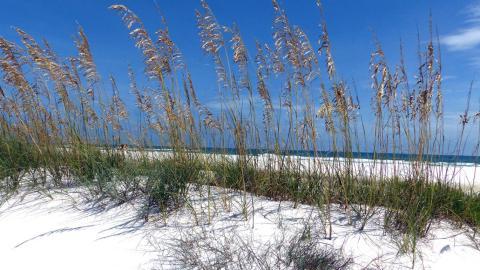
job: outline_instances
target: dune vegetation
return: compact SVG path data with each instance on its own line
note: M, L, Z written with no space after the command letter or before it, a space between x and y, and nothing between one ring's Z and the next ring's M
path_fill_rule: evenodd
M199 99L194 81L178 47L169 35L170 28L162 17L159 31L149 32L134 12L122 5L111 5L112 16L118 15L136 47L144 56L144 70L129 69L130 88L118 88L114 77L106 78L98 74L86 32L80 26L74 42L79 54L68 57L59 57L46 40L39 42L22 29L16 29L19 39L16 43L0 37L0 116L0 203L26 189L48 192L53 189L85 188L93 199L107 199L120 204L143 197L145 204L141 213L147 221L152 210L166 215L181 207L190 205L189 192L196 187L223 188L225 207L229 207L228 192L242 192L242 216L249 220L255 211L252 196L263 196L276 200L317 206L324 229L323 237L328 239L336 234L331 228L331 207L338 206L365 225L372 217L381 213L385 232L401 238L401 252L414 253L417 242L427 234L432 224L441 219L461 227L467 226L475 231L480 228L480 196L474 184L467 186L452 180L455 163L436 164L436 157L448 154L478 156L478 148L465 150L465 129L479 124L479 113L471 112L469 103L460 118L457 142L453 147L446 147L444 130L441 53L439 43L430 24L428 44L419 43L418 66L408 68L417 72L412 78L404 62L402 45L399 51L401 62L389 64L379 42L370 55L371 104L360 104L354 85L345 80L336 68L326 23L322 18L317 37L310 39L301 28L292 24L285 10L274 0L273 40L257 41L256 52L248 52L241 30L235 24L227 27L217 21L207 2L202 0L200 10L195 11L201 49L211 58L220 108L212 109ZM370 142L373 156L369 169L359 170L354 153L363 151ZM371 106L374 130L366 132L359 106ZM392 157L408 153L409 160L400 165L385 160L386 152ZM469 135L468 139L480 145L480 133ZM295 150L311 153L307 160L295 155ZM123 102L125 95L134 95L135 105ZM322 4L317 0L317 8L323 19ZM143 86L137 82L139 77L148 83Z

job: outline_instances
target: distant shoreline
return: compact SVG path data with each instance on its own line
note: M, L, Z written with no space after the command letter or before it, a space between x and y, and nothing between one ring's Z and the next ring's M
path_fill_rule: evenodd
M346 158L350 157L354 159L394 161L414 161L418 160L418 155L405 153L384 153L362 152L354 152L348 153L344 152L322 151L304 150L285 150L280 152L281 155L287 156L308 157L331 158ZM443 155L433 154L435 155L424 155L422 161L434 163L443 163L467 165L470 164L480 164L480 156L460 155L453 155L449 154ZM197 152L207 154L219 154L236 155L237 153L235 148L223 148L205 147L207 148L195 149L185 149L191 152ZM162 146L152 146L141 148L130 145L129 144L127 150L159 151L170 152L174 149ZM246 151L249 156L258 156L266 154L277 154L276 151L263 149L247 149ZM115 145L112 147L119 147Z

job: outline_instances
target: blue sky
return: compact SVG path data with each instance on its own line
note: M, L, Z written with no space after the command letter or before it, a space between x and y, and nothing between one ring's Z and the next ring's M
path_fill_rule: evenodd
M324 0L323 3L337 69L344 79L356 82L363 107L369 107L371 94L368 65L370 54L373 50L373 32L383 46L392 65L398 61L400 39L404 41L407 64L413 75L416 60L417 28L420 32L422 44L428 39L428 29L429 13L433 16L434 24L438 29L442 44L444 75L445 117L449 131L454 134L459 115L466 103L466 95L471 80L477 80L480 67L480 1L419 0ZM152 34L159 27L160 21L155 3L151 0L44 0L1 0L0 35L10 40L18 40L11 26L18 26L38 39L46 37L61 56L76 55L72 39L77 29L78 24L82 25L89 38L96 62L105 81L109 74L114 74L121 89L128 93L127 65L132 64L139 74L142 69L141 55L135 48L118 16L107 7L113 4L124 4L138 14ZM201 99L206 103L214 106L216 89L211 61L201 52L194 12L200 5L198 0L156 0L168 22L172 37L182 52L197 84ZM244 0L240 1L208 0L220 24L227 25L237 24L253 56L255 40L271 42L273 11L270 0ZM318 26L320 19L314 0L283 0L279 1L287 11L291 23L301 26L313 42L321 34ZM478 108L478 96L475 85L473 96L473 107ZM132 100L126 96L127 102Z

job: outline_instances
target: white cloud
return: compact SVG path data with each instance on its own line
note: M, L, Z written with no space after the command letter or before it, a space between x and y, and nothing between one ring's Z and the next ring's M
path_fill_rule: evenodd
M454 34L443 37L442 42L451 50L465 50L473 48L480 44L480 25L476 25L466 29L461 30L459 33Z
M441 39L442 43L446 45L449 49L453 51L466 50L474 48L480 45L480 2L474 5L470 5L466 10L467 15L464 21L469 25L461 29L457 30L456 32L445 36Z

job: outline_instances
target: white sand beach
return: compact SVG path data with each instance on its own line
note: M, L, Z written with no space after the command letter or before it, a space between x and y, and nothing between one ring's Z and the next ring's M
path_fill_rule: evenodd
M148 222L138 216L139 204L134 202L118 206L99 203L94 204L83 199L81 190L52 191L47 194L21 192L10 199L0 207L0 269L18 270L35 269L118 269L183 269L174 250L178 241L196 237L202 241L213 241L213 245L221 243L221 239L242 239L242 246L236 247L242 250L246 244L261 253L279 241L299 234L308 225L314 234L322 235L325 230L321 213L317 208L306 205L299 205L295 208L292 202L276 202L265 198L248 196L248 216L246 220L240 208L243 194L212 188L209 197L204 186L203 190L191 189L191 207L184 207L168 215L152 214ZM376 209L376 213L363 230L359 231L359 219L332 204L332 239L320 238L317 244L322 248L337 252L350 259L352 269L410 269L412 265L416 269L477 269L480 262L480 238L468 229L456 229L446 221L435 222L427 237L419 241L414 265L412 254L402 254L398 252L398 240L382 230L381 208ZM229 206L225 207L224 199L226 195Z

